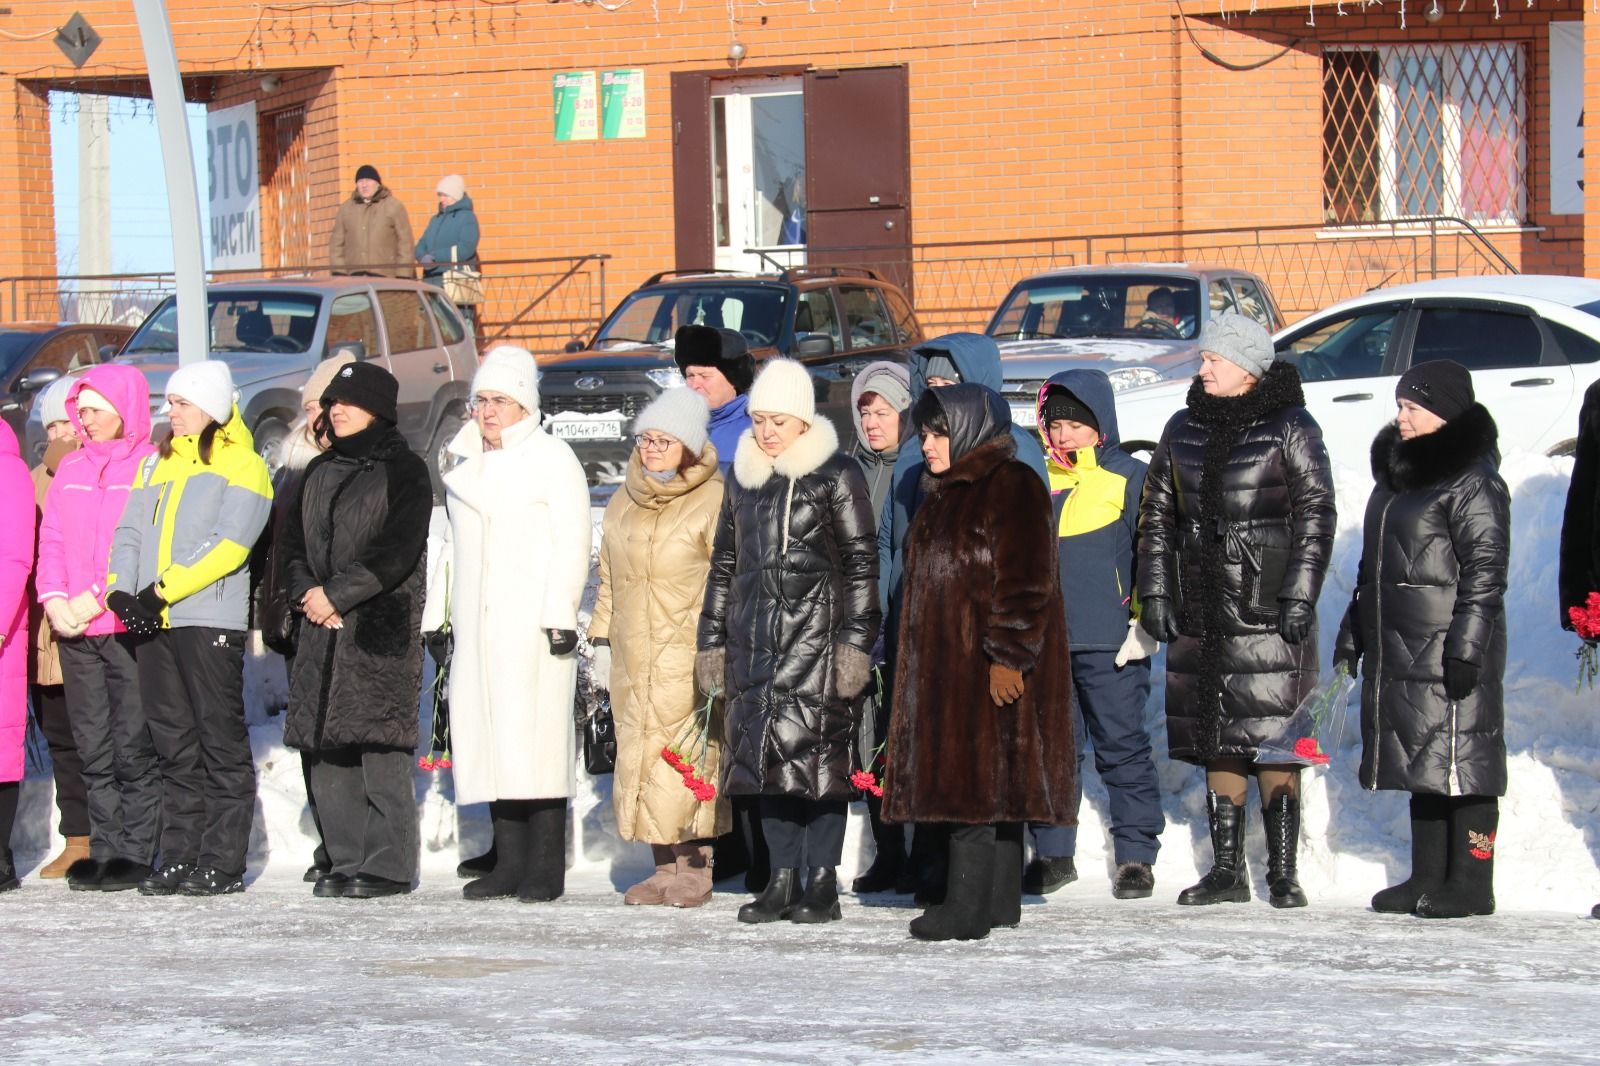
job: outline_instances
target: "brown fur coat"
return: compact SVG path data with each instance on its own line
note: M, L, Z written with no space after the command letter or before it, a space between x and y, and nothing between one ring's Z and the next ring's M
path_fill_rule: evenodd
M1015 440L1003 435L962 456L934 483L908 534L904 588L904 620L900 628L884 814L891 821L983 824L1028 821L1070 825L1077 823L1076 759L1072 724L1070 663L1050 500L1036 472L1015 459ZM991 661L1022 670L1026 691L1016 703L997 708L988 692Z

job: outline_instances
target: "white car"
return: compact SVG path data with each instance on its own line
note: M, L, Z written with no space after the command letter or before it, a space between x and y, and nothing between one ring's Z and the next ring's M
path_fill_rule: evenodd
M1572 452L1583 393L1600 375L1600 281L1571 276L1505 275L1432 280L1372 291L1332 306L1278 332L1274 339L1279 358L1299 366L1308 408L1322 427L1333 462L1366 473L1373 436L1397 414L1394 392L1398 377L1410 366L1433 359L1451 358L1471 370L1477 399L1489 409L1498 424L1502 452L1525 451L1556 455ZM1118 419L1123 440L1131 447L1153 448L1170 416L1184 405L1189 381L1134 388L1117 395Z

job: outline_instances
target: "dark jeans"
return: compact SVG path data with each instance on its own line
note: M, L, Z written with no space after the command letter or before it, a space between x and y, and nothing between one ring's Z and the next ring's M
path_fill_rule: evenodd
M1119 669L1114 664L1115 653L1108 650L1072 653L1074 724L1078 754L1080 795L1083 770L1088 754L1085 733L1092 744L1095 767L1107 790L1115 862L1155 863L1165 822L1149 734L1145 727L1144 714L1150 690L1150 660L1134 661ZM1077 827L1032 826L1036 853L1049 858L1074 856L1076 849Z
M141 696L160 763L162 779L161 863L192 863L237 876L244 872L256 794L256 778L242 701L244 632L204 627L183 627L164 631L137 646Z
M59 832L64 837L85 837L91 834L86 788L82 770L82 764L73 735L64 685L31 685L29 692L34 715L46 740L50 755L55 789L55 800L59 814Z
M760 799L761 824L773 869L795 869L838 866L842 857L847 818L848 802L843 800L814 801L796 797L762 795Z
M142 694L142 678L135 660L136 640L124 634L64 639L58 642L70 723L86 794L91 855L98 859L123 858L148 865L155 857L162 820L162 774Z
M408 750L350 747L311 753L304 755L332 873L350 876L362 873L410 884L416 880L420 837L414 787L415 754Z

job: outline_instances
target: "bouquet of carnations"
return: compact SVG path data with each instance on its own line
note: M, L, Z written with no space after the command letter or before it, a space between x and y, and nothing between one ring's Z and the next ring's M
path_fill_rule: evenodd
M1343 733L1348 700L1357 683L1342 662L1298 706L1285 722L1278 735L1258 746L1255 762L1262 764L1297 764L1303 766L1327 766L1331 760L1330 751L1337 748Z
M716 768L702 765L708 761L711 714L714 699L708 698L705 704L697 710L683 734L675 743L662 749L661 758L682 776L683 783L700 802L714 801L718 790L708 777Z
M1568 608L1568 615L1578 635L1584 642L1576 654L1579 666L1578 671L1577 689L1581 692L1585 687L1592 687L1600 673L1600 653L1595 642L1600 636L1600 592L1589 592L1584 606Z

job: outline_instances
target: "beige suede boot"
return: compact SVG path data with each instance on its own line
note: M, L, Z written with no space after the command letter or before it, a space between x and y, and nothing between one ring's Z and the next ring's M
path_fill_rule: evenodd
M36 876L42 879L60 879L65 877L66 871L72 863L90 856L90 838L86 836L67 837L64 849L60 854L37 872Z
M666 890L666 904L681 908L693 908L702 906L711 899L713 882L712 865L712 847L708 845L680 844L674 846L677 874Z
M624 895L624 903L628 905L662 905L667 902L666 890L676 877L677 867L673 846L652 843L651 847L656 870L651 876L629 888Z

